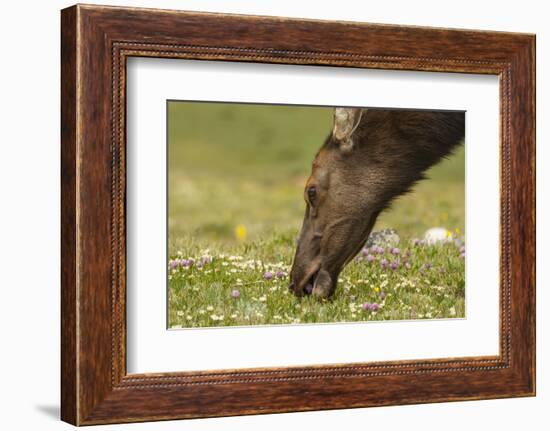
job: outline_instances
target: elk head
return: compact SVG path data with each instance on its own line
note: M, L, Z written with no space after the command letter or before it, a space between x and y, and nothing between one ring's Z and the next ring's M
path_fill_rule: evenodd
M453 147L459 143L464 134L464 112L397 111L354 108L335 108L333 129L313 161L311 174L306 183L304 193L306 208L292 267L290 288L298 297L310 293L322 298L328 298L334 293L339 275L346 264L360 251L367 239L380 212L386 208L392 199L408 190L422 175L427 168L451 152Z

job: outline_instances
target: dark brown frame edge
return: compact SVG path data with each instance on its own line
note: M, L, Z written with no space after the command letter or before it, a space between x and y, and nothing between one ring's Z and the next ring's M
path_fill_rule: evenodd
M329 409L535 395L535 35L247 16L79 5L62 10L61 41L62 57L61 128L62 252L61 327L61 419L75 425ZM128 56L140 56L193 59L492 74L500 76L501 134L501 207L500 354L495 357L443 358L439 360L409 361L300 367L127 375L125 367L125 67Z

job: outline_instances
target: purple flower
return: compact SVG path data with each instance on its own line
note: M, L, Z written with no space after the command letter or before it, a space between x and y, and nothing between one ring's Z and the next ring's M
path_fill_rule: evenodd
M202 269L203 265L203 263L200 259L197 263L197 268Z
M394 247L390 250L391 254L395 254L396 255L400 254L400 249L395 247Z
M192 258L189 258L187 261L187 265L185 266L193 266L195 262L196 261Z
M386 268L388 266L388 262L385 258L380 260L380 264L382 268Z
M385 250L384 248L380 246L376 246L376 253L380 254L384 254Z
M461 246L459 250L461 254L462 253L465 253L465 246Z
M189 261L185 259L180 259L179 261L179 265L183 267L188 267L189 265Z
M176 260L171 260L169 264L171 269L176 269L178 265L178 261Z
M462 258L465 258L465 252L461 252L463 253L460 253L460 257Z
M263 278L267 280L271 280L273 278L273 274L269 271L268 271L264 273Z
M286 275L283 271L279 270L278 272L277 270L276 277L280 279L281 279L285 277Z
M377 311L381 308L380 307L378 303L371 303L367 302L362 305L362 309L365 311Z
M372 254L368 254L366 257L367 261L370 262L374 261L375 259L375 258Z
M203 258L203 262L205 265L210 264L212 260L210 256L204 256Z
M386 293L382 291L381 293L380 291L380 295L381 299L385 299L386 297Z
M391 261L390 267L391 269L396 270L399 266L399 261L393 261L392 263Z
M233 289L231 293L231 297L236 299L240 297L240 291L236 289Z
M412 240L413 245L416 246L420 245L421 240L417 238L416 238Z
M362 253L364 256L368 256L369 254L369 250L368 248L364 248L362 249Z

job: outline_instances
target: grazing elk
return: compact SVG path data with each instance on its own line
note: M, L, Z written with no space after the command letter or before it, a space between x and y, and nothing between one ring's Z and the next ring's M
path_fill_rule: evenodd
M464 140L465 113L409 110L395 110L348 108L335 108L333 129L313 161L311 175L305 185L304 196L306 203L305 214L291 271L291 283L289 287L297 297L311 292L320 298L329 298L335 291L338 277L343 268L363 247L379 214L390 205L393 199L409 191L416 182L422 179L426 170L449 154Z

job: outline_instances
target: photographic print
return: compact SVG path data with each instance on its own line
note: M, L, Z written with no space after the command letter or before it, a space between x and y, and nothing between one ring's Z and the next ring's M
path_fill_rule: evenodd
M207 327L377 321L384 320L460 318L465 317L465 111L436 111L403 109L196 102L171 100L167 102L168 136L168 246L167 276L169 329Z

